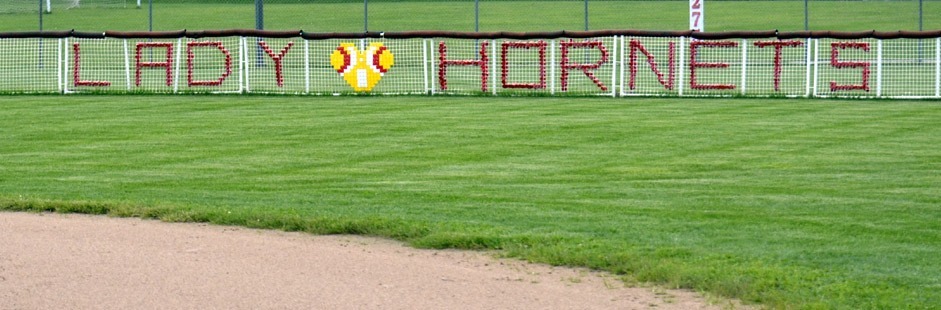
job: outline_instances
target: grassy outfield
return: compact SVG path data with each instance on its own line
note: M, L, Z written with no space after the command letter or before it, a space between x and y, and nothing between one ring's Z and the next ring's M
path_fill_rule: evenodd
M814 30L873 31L918 30L918 1L810 1L810 28ZM480 1L480 31L524 31L585 30L584 1ZM438 30L474 31L474 1L380 1L369 1L369 31ZM363 1L338 1L312 4L295 1L265 1L265 29L301 29L311 32L359 32L364 30ZM783 31L804 30L804 1L708 1L706 8L706 26L708 31L779 29ZM589 6L589 29L631 29L682 30L688 27L688 1L590 1ZM204 1L170 2L158 1L154 5L153 30L255 28L254 6L249 0L238 4ZM55 11L44 16L44 30L74 29L88 31L121 30L148 30L148 8L144 8L106 9L85 8ZM38 30L37 13L0 13L0 31ZM924 29L941 29L941 1L924 1Z
M627 275L630 279L691 288L783 308L931 308L941 304L941 159L941 107L935 102L915 101L623 98L356 97L221 96L0 96L0 209L75 212L151 217L174 221L198 221L320 233L353 233L393 237L419 246L501 250L508 255L540 262L591 267Z

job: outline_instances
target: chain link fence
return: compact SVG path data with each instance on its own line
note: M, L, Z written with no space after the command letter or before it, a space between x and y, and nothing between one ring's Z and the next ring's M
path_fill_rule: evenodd
M625 29L682 30L688 27L688 1L661 0L337 0L141 0L0 0L0 31L53 30L116 30L129 31L154 30L254 28L275 29L300 29L310 32L403 31L412 30L495 31L535 31ZM818 0L749 1L745 0L709 0L705 2L705 31L776 29L783 31L808 30L837 30L844 31L941 29L941 0L838 1ZM41 3L46 5L48 12L37 14Z

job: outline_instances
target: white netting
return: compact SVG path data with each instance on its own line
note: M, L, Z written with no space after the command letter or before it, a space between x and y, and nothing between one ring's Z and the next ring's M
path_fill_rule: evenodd
M603 95L614 94L617 83L616 66L618 56L617 39L612 37L581 40L474 40L438 39L431 41L434 88L435 93L464 94L591 94Z
M818 39L816 48L817 83L815 87L816 95L821 96L877 96L877 41L873 39L847 40Z
M687 44L686 55L684 95L704 96L738 95L742 93L742 54L742 40L697 40L693 39Z
M243 47L245 51L243 68L245 69L247 90L252 92L273 93L300 94L306 92L305 75L306 77L304 40L299 38L290 38L286 39L276 38L254 38L250 37L243 40Z
M127 92L170 93L243 92L297 94L400 94L573 95L794 96L941 97L941 39L847 40L819 39L690 40L685 38L609 37L573 40L371 39L305 40L301 38L228 37L195 39L94 39L69 37L60 39L20 38L0 39L0 92Z
M59 73L61 40L55 39L27 38L29 39L0 39L0 78L0 92L53 92L58 90L60 74Z
M759 40L749 40L744 43L747 59L745 93L749 95L776 96L806 96L808 89L807 79L808 67L808 45L806 40L800 39L783 40L771 39L763 39Z
M557 46L555 68L553 72L557 72L558 87L554 88L556 93L577 94L587 94L610 95L616 93L617 77L618 48L617 44L619 40L615 37L596 38L575 40L557 40Z
M237 37L226 37L224 38L212 38L184 41L181 47L182 56L180 60L180 77L178 91L183 92L241 92L241 68L242 50L239 46L242 41Z
M495 80L494 85L499 93L512 94L543 93L551 91L550 82L555 82L555 75L550 76L550 71L554 62L550 53L557 45L555 41L544 40L517 41L513 40L495 40L496 53L494 53L496 66L492 70Z
M119 39L81 39L73 38L66 40L65 78L64 89L68 91L117 91L140 92L238 92L240 88L239 63L240 56L239 38L231 37L188 41L177 39L162 40L140 39L123 40Z
M631 95L635 94L646 95L658 94L669 95L678 95L682 63L687 60L682 58L681 49L685 42L685 38L635 37L624 37L621 56L622 61L621 74L621 95Z
M367 50L371 46L379 44L384 47L393 60L392 65L384 68L387 71L383 73L381 81L378 82L373 91L380 93L397 94L413 94L426 93L430 87L426 82L431 76L428 68L423 62L426 54L423 50L423 39L406 39L404 40L365 40L365 46ZM368 66L373 66L371 61L367 60Z
M917 39L913 40L882 40L882 60L881 95L886 96L936 96L936 85L935 77L937 65L937 45L938 39Z
M92 39L70 38L65 40L64 78L63 89L70 92L105 91L129 91L134 82L133 78L129 79L128 70L133 70L133 64L128 62L130 60L125 53L125 41L113 39Z
M432 67L431 74L433 83L432 87L435 93L460 94L483 94L492 93L494 89L494 78L492 74L495 63L492 56L494 51L493 40L433 39L430 50Z
M331 40L309 41L309 63L311 79L310 93L321 94L377 93L386 94L418 94L426 92L427 64L422 63L425 51L422 39L390 40L333 39Z
M131 91L154 92L174 92L186 83L185 73L181 74L180 70L186 70L185 59L181 54L185 52L185 47L181 46L182 39L173 39L150 40L145 39L127 40L127 63L126 78L129 82L127 89Z
M351 71L347 72L342 75L335 69L331 63L331 55L338 50L342 44L350 45L360 52L363 45L362 40L318 40L316 41L307 41L308 59L308 64L310 75L309 89L310 93L321 94L349 93L354 92L352 88L345 80L346 74L350 74L349 78L356 84L356 73ZM387 78L382 82L388 82Z

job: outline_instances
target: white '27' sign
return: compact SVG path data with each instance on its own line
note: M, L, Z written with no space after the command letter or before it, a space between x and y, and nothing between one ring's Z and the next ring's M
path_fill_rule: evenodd
M689 19L689 29L695 31L704 31L704 0L690 0L689 2L690 6L689 11L690 12Z

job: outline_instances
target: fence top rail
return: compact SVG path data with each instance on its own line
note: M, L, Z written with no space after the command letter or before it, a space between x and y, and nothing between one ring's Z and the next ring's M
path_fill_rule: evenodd
M385 38L396 39L423 38L488 39L516 39L520 40L537 39L582 38L616 36L658 37L689 37L702 40L747 39L800 39L809 38L854 39L874 38L879 39L920 39L941 37L941 30L917 31L872 31L850 32L828 31L805 31L781 32L777 30L752 31L701 32L695 31L613 30L578 31L528 32L465 32L443 31L367 32L305 32L301 30L280 30L276 31L249 29L193 30L184 30L151 32L144 31L138 32L107 31L101 32L89 32L72 30L56 31L0 32L0 39L13 38L63 38L67 37L84 38L115 38L130 39L134 38L147 39L229 37L234 36L280 38L301 38L309 40Z

